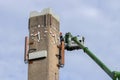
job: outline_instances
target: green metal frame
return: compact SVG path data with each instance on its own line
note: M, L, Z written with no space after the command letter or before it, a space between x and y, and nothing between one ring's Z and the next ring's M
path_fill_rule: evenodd
M112 71L101 61L86 47L82 44L81 44L77 38L78 37L74 37L70 34L72 33L67 33L67 36L65 36L65 40L66 42L64 43L68 43L69 46L69 39L70 37L72 41L73 40L76 44L78 44L79 47L89 56L103 69L113 80L120 80L120 72L116 71Z

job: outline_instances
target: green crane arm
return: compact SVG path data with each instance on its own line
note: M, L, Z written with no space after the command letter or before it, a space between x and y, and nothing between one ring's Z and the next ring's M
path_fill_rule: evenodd
M78 37L74 37L70 34L72 33L67 33L67 37L65 37L67 41L68 39L69 41L70 36L72 41L73 40L77 45L78 43L78 45L82 50L83 48L83 51L95 61L107 74L114 80L120 80L120 72L115 71L111 71L107 66L94 55L89 49L82 44L80 42L77 38ZM68 41L68 43L69 43L69 42Z

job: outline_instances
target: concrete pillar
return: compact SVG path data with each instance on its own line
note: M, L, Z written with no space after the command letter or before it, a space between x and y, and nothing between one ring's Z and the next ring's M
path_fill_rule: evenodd
M29 51L28 57L29 55L28 72L28 80L59 80L59 69L57 65L59 61L58 60L57 56L55 56L59 54L59 48L58 50L57 46L59 43L59 20L58 16L57 16L51 11L52 10L48 8L41 11L42 12L37 12L35 11L30 13L29 24L29 49L28 53Z

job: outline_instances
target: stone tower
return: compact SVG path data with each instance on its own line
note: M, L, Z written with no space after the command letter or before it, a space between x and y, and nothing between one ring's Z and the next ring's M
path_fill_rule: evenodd
M28 59L28 80L59 80L59 67L57 66L59 62L57 55L59 54L59 50L56 46L60 44L59 37L59 19L57 15L53 14L52 10L48 8L47 8L39 12L34 11L30 13L29 22L29 42Z

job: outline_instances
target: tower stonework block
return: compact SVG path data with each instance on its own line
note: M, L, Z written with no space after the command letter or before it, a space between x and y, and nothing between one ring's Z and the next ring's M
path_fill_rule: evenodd
M29 49L28 53L29 51L28 57L29 55L28 72L28 80L59 80L59 69L57 65L59 61L58 62L58 58L59 57L55 56L59 54L59 48L58 50L57 45L59 45L59 32L60 34L59 29L59 19L57 15L56 17L56 15L52 13L51 9L47 8L49 9L44 9L43 11L39 12L32 12L30 13L29 24Z

